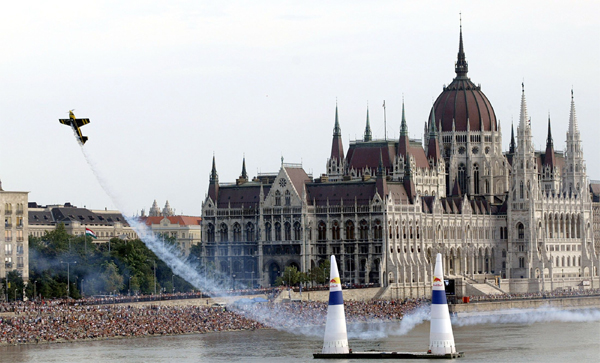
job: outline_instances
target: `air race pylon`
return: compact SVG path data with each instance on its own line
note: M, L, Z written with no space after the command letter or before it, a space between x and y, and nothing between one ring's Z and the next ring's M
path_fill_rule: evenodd
M431 311L430 340L429 349L432 355L443 355L456 353L455 345L447 302L445 291L442 260L442 255L438 252L433 276L433 285Z
M322 353L339 353L344 354L349 352L348 342L341 284L335 256L331 255L330 280L330 291L326 325Z

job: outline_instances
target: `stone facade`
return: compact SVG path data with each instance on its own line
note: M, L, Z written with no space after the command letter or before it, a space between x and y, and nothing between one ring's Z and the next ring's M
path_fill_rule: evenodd
M425 126L426 140L410 140L403 107L399 140L373 140L368 116L363 140L352 141L346 153L343 147L340 123L336 107L331 153L326 163L326 173L315 179L299 165L282 163L278 174L261 174L249 181L243 161L241 177L233 184L220 184L214 156L208 193L202 207L202 263L243 284L271 285L286 266L294 266L306 272L332 255L336 255L341 278L345 283L382 285L399 298L427 296L430 292L434 255L443 253L445 274L456 280L461 292L477 290L477 285L493 281L500 292L530 292L555 289L600 287L598 276L599 253L594 247L593 212L573 98L565 153L554 151L549 119L546 152L534 151L524 89L516 140L512 129L509 152L502 152L502 133L490 102L468 77L461 32L458 59L455 66L456 76L434 103Z
M0 213L4 216L5 222L0 228L0 233L3 237L0 244L0 253L4 262L0 267L0 278L5 278L7 273L11 271L18 271L26 282L29 276L29 263L28 259L29 255L27 234L28 236L28 192L14 192L2 190L0 183Z

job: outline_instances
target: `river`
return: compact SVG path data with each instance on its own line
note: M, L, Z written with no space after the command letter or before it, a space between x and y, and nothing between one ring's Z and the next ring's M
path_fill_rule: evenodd
M272 330L244 331L141 338L0 347L0 362L18 363L23 362L116 362L120 363L163 362L255 362L260 363L283 362L287 363L304 362L317 362L311 355L321 349L323 327L317 327L311 336L299 335ZM592 310L594 320L590 321L583 317L560 318L527 320L514 315L499 316L495 319L478 321L460 317L454 322L454 332L457 349L466 355L457 362L598 362L600 358L600 310ZM354 351L376 350L381 351L424 351L428 348L429 322L424 320L402 336L399 323L349 326L350 346ZM351 362L360 360L334 360Z

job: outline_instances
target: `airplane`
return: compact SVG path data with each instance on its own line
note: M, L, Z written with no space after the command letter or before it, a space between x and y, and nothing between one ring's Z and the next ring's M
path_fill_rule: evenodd
M81 132L80 127L84 126L90 122L88 118L79 119L75 118L73 111L75 110L69 110L69 119L59 119L60 123L66 125L71 126L79 139L81 145L84 145L88 138L87 136L83 136Z

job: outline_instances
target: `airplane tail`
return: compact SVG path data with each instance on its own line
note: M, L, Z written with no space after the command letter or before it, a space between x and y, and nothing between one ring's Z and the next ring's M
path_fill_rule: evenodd
M83 146L88 139L88 137L86 136L82 136L81 141L81 143Z

